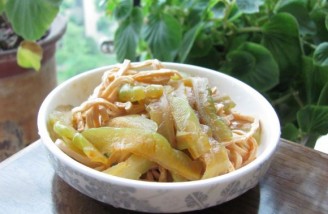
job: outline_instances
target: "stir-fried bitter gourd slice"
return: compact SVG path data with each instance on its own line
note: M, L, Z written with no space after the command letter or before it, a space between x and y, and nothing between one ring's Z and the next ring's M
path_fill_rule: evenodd
M97 148L91 143L80 133L76 131L73 127L67 126L63 124L59 121L57 121L54 125L53 129L58 135L62 137L62 138L72 149L77 150L84 153L90 160L90 161L95 162L103 163L106 166L108 162L107 159L103 154L99 152Z
M208 82L206 78L194 77L192 79L193 89L196 100L197 109L199 113L201 118L205 121L202 121L211 128L213 135L214 138L219 142L228 141L232 139L232 132L228 126L221 117L216 114L216 110L213 99L209 90L208 86Z
M125 85L122 85L119 91L118 97L119 101L124 102L131 101L129 102L134 102L143 100L147 98L150 99L156 99L162 96L163 92L163 86L154 84L148 85L147 86L139 85L123 84Z
M145 130L133 128L124 128L102 127L100 128L94 128L83 131L82 135L95 145L96 148L103 153L112 154L116 152L131 152L131 153L147 159L158 164L172 172L177 174L190 180L195 180L200 179L203 166L201 162L192 160L190 157L183 152L172 148L169 142L164 137L157 133L151 132Z
M124 161L121 162L103 171L103 172L108 174L126 178L137 180L154 165L153 162L150 161L142 157L136 155L132 155Z
M188 149L188 150L193 158L196 159L206 152L210 150L210 146L209 142L208 137L204 132L202 132L201 126L197 117L194 111L191 106L190 106L186 97L177 97L171 96L169 100L170 102L173 117L175 121L177 132L177 148L182 149Z
M111 127L128 128L138 128L150 131L155 132L157 131L158 127L157 123L147 118L137 114L132 114L134 115L128 115L115 117L109 120L110 121L106 124Z

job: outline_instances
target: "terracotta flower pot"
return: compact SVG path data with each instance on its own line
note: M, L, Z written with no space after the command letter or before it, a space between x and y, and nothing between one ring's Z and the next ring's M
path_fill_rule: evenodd
M4 159L38 139L37 127L36 123L38 110L42 102L46 96L57 84L55 54L56 46L56 42L61 38L65 31L66 27L66 20L59 15L54 21L49 32L48 36L38 43L43 47L44 52L41 70L37 72L31 69L24 69L18 66L16 62L16 50L12 50L0 52L0 161Z

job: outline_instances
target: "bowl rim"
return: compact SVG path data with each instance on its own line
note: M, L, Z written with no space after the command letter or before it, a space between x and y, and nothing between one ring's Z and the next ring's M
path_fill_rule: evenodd
M273 121L271 121L277 129L271 131L273 132L271 142L255 160L235 171L222 175L202 180L179 182L152 182L128 179L107 174L101 172L88 167L80 163L67 155L54 144L47 130L46 120L47 118L46 111L52 99L62 88L79 79L94 73L102 72L117 65L116 64L100 67L83 72L67 80L60 84L49 93L42 103L38 113L37 124L42 143L47 149L51 153L62 162L82 173L98 180L108 183L127 186L135 188L157 189L161 188L168 189L188 189L206 185L214 185L218 183L223 183L232 181L234 177L241 177L250 171L254 171L270 158L273 154L279 142L280 136L280 123L277 115L274 109L268 101L257 91L245 83L233 77L218 71L194 65L169 62L161 62L164 66L173 67L177 69L181 68L186 69L190 68L193 69L200 69L204 72L209 73L215 73L220 78L224 78L234 82L246 89L260 99L260 102L267 106L268 110L272 116Z

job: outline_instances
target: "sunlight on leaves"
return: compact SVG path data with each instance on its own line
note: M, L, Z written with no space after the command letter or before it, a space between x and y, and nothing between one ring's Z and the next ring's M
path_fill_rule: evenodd
M24 68L32 68L37 71L39 71L41 67L41 62L43 53L42 49L37 43L29 41L22 41L17 51L17 61L18 65Z
M214 18L216 18L220 19L224 17L225 10L226 8L224 3L222 2L218 2L218 3L214 5L211 9L211 10L213 14Z
M315 50L313 57L315 64L322 66L328 66L328 42L324 42L317 46L317 48Z
M242 13L250 14L254 13L259 12L259 7L264 4L264 0L236 0L236 3L240 11L244 12Z
M106 11L107 15L112 15L115 9L118 4L119 0L113 0L109 1L106 1Z
M16 33L24 38L24 39L34 41L40 39L45 33L58 13L60 5L62 1L60 0L46 0L48 1L40 0L23 0L25 1L17 0L11 0L7 1L5 10L8 17Z
M5 8L6 0L0 0L0 13L2 13Z

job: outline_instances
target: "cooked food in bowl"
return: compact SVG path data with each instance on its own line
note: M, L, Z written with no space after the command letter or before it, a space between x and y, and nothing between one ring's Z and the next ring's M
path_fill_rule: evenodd
M154 60L141 63L123 62L124 66L129 67L126 71L120 70L122 65L111 65L84 72L57 86L45 99L38 113L38 125L40 136L56 174L72 187L94 199L113 206L131 210L153 213L176 213L203 209L223 203L237 197L255 186L267 171L279 141L280 127L278 117L269 102L259 93L241 81L217 71L187 64L160 62ZM95 106L95 101L106 100L100 97L101 93L113 83L113 77L106 83L101 78L106 75L116 77L121 71L123 76L147 73L142 71L159 70L163 65L167 69L173 70L174 74L169 75L163 72L157 71L155 82L148 82L155 76L142 76L148 80L133 79L132 84L117 85L112 92L116 100L100 103ZM209 93L212 98L216 112L207 118L220 118L231 132L231 140L217 140L206 121L211 120L202 120L197 105L206 107L200 98L205 99ZM194 95L192 78L208 78L208 84L205 94ZM155 85L156 97L158 92L161 96L150 99L147 85ZM196 136L201 136L209 141L210 149L200 144L188 144L192 142L205 142ZM181 119L176 122L170 105L179 106L176 117ZM167 132L171 129L165 121L173 121L173 132ZM140 87L146 95L139 96ZM189 105L183 105L186 95ZM180 93L180 86L185 88L184 93ZM207 179L205 172L214 176ZM211 106L206 113L212 112L213 104ZM181 153L184 157L175 162ZM186 169L180 167L193 163ZM163 118L159 124L155 118ZM218 172L219 169L227 169L226 172ZM106 123L106 115L101 112L107 112L108 118ZM169 182L148 182L152 180ZM97 137L103 141L93 141ZM108 169L110 174L102 173ZM168 117L164 112L171 112ZM113 114L120 112L118 117ZM165 106L170 108L161 110ZM122 114L130 111L130 114Z
M173 182L197 180L211 178L228 173L246 165L255 159L260 137L260 122L257 118L234 110L235 104L229 96L229 92L221 91L210 85L208 79L204 77L188 75L178 70L166 68L157 60L149 60L138 63L131 63L127 60L122 64L112 67L104 73L100 82L88 99L78 106L60 106L49 115L48 122L48 129L56 145L65 153L82 164L111 175L137 180L165 182Z

